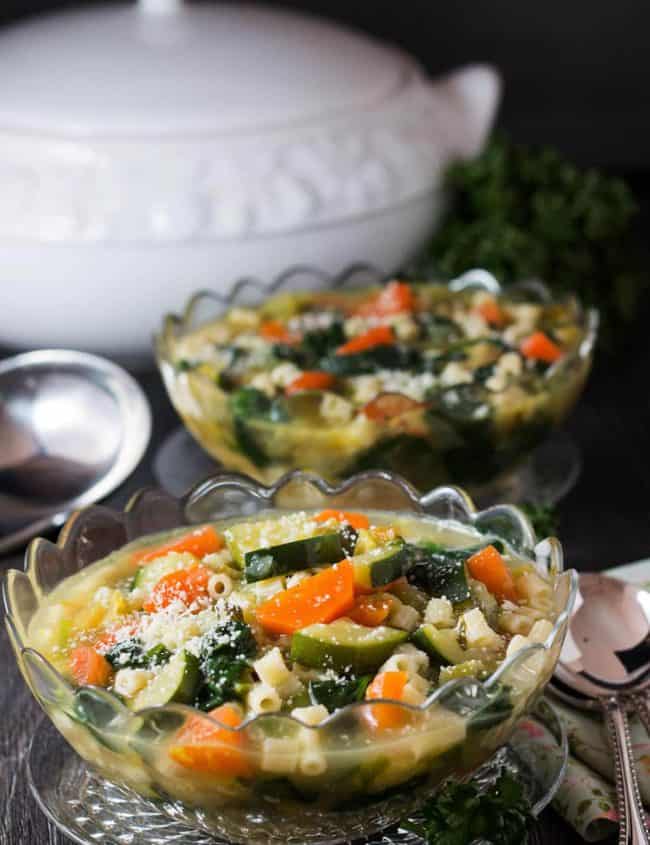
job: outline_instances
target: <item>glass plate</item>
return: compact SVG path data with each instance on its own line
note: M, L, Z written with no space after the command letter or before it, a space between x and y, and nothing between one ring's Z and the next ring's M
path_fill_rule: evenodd
M61 832L80 845L227 845L227 843L188 826L173 817L174 805L146 799L97 777L65 742L49 720L43 720L34 734L27 757L27 775L30 788L40 807ZM522 720L515 730L509 744L475 772L472 780L487 790L505 769L524 785L536 816L549 804L560 785L566 766L568 751L566 736L552 707L542 699L534 714L548 729L554 740L553 746L539 741L539 731L532 730L529 719ZM394 828L365 840L354 839L355 845L423 845L419 836L401 828ZM293 842L290 835L285 834L285 842Z
M465 486L479 508L487 507L502 501L518 504L524 502L552 505L564 498L576 484L581 470L580 450L565 432L555 432L541 444L518 466L487 484L479 487ZM154 459L153 471L158 481L171 495L181 496L197 481L218 471L223 468L202 449L185 428L179 427L164 440Z

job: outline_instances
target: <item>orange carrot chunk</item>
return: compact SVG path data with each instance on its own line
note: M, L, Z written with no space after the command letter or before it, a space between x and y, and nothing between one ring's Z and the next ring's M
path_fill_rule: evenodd
M374 421L381 422L385 421L417 409L423 407L422 403L416 401L400 393L384 393L367 403L363 408L363 412L366 417Z
M93 685L106 687L112 673L112 668L109 662L91 646L78 646L71 651L70 666L72 676L79 685Z
M181 553L188 552L199 558L211 553L217 552L224 548L224 540L215 530L212 526L202 526L187 534L154 548L143 549L133 553L132 561L143 565L171 552Z
M292 634L312 624L319 623L326 623L346 614L354 605L354 570L350 561L344 561L322 571L291 588L278 593L257 607L256 612L257 621L266 631L277 634Z
M403 671L388 671L377 674L367 689L366 694L366 700L383 699L402 700L409 675ZM409 721L409 714L402 707L391 704L377 704L367 708L367 719L371 726L377 730L393 729L401 727Z
M169 750L170 757L179 764L194 771L231 777L250 777L253 773L253 768L246 754L246 741L242 733L228 729L237 727L243 722L238 711L232 704L225 704L209 712L210 716L222 723L225 727L216 726L202 716L191 716L177 734Z
M415 298L409 284L397 281L391 281L371 301L363 303L357 308L355 313L361 316L387 316L412 311L415 306Z
M392 604L390 598L380 595L361 595L356 600L354 605L347 615L350 619L359 624L368 627L376 627L382 625L389 616Z
M497 598L515 600L516 592L513 577L502 556L494 546L490 545L470 556L467 561L468 569L472 578L482 582Z
M293 344L300 341L300 335L292 333L278 320L268 320L261 324L259 330L259 334L268 341L287 344Z
M285 392L288 396L302 391L315 390L327 390L334 386L336 380L334 376L328 373L319 371L306 371L292 381L286 386Z
M537 331L522 341L520 345L520 350L523 356L530 359L539 360L551 364L558 360L562 355L562 349L543 332Z
M158 611L179 600L187 607L196 611L200 611L202 599L207 602L209 595L208 585L212 572L208 567L198 564L188 568L175 571L161 577L154 587L150 595L143 604L143 609L149 613Z
M315 517L315 522L326 522L332 519L347 523L356 529L368 529L370 525L368 517L363 514L354 512L342 511L334 509L326 509Z
M507 316L496 300L492 299L488 299L479 304L476 310L490 326L500 327L504 326L507 321Z
M338 348L335 353L338 355L348 355L364 351L379 346L391 345L396 341L392 330L390 326L378 326L352 339Z

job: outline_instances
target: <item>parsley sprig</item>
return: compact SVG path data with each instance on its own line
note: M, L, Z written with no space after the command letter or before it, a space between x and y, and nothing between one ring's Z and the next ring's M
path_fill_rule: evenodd
M420 812L421 822L403 822L402 827L411 830L423 838L428 845L469 845L476 840L482 840L497 845L525 845L528 841L528 827L532 817L529 804L522 787L510 774L503 772L489 791L481 791L476 784L449 781L437 795L428 802Z
M600 308L604 332L611 341L634 316L649 281L632 227L639 208L624 180L610 177L594 169L583 170L564 158L558 150L517 145L498 134L477 159L452 166L448 174L448 183L454 194L451 209L429 247L427 267L450 278L474 267L484 267L505 283L528 278L540 278L558 293L576 291L583 301Z

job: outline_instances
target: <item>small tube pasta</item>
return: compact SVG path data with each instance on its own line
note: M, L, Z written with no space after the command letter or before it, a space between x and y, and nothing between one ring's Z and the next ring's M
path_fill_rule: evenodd
M300 753L298 768L300 772L308 776L315 776L323 773L327 767L327 761L325 755L322 750L318 733L314 730L305 726L300 731L298 738Z
M424 613L424 621L439 627L453 627L455 624L455 617L452 604L449 600L443 597L434 597L429 600Z
M407 644L398 648L395 653L388 658L380 668L379 672L406 672L409 678L418 677L419 673L428 669L429 661L427 655L411 645Z
M257 714L261 713L278 712L281 708L281 699L276 689L265 683L261 682L253 685L246 697L247 706L252 712Z
M212 600L216 600L220 598L225 598L231 594L233 590L233 583L231 577L225 573L216 573L211 575L208 581L208 592Z
M299 756L295 739L291 738L278 738L268 737L263 740L261 747L260 767L263 771L276 774L292 774L296 769L298 764Z
M389 625L410 632L414 631L420 623L420 613L413 607L401 603L398 599L394 599L388 622Z
M253 663L253 668L262 682L277 691L282 699L295 693L302 686L299 680L286 665L279 647L274 647L263 656Z
M307 706L294 708L291 712L291 715L305 724L309 726L315 726L321 723L324 719L328 717L329 713L327 709L324 705L318 704L320 705Z

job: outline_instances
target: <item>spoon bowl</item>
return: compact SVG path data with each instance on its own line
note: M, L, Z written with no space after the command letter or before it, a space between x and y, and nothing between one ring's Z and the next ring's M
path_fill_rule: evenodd
M146 398L134 379L118 366L97 356L70 350L40 350L19 355L0 362L0 555L48 528L63 524L70 512L105 497L128 477L142 457L151 434L151 414Z
M560 661L567 670L603 687L612 689L627 688L642 683L650 674L650 594L634 585L599 573L585 573L580 576L578 601L569 625L569 634Z

